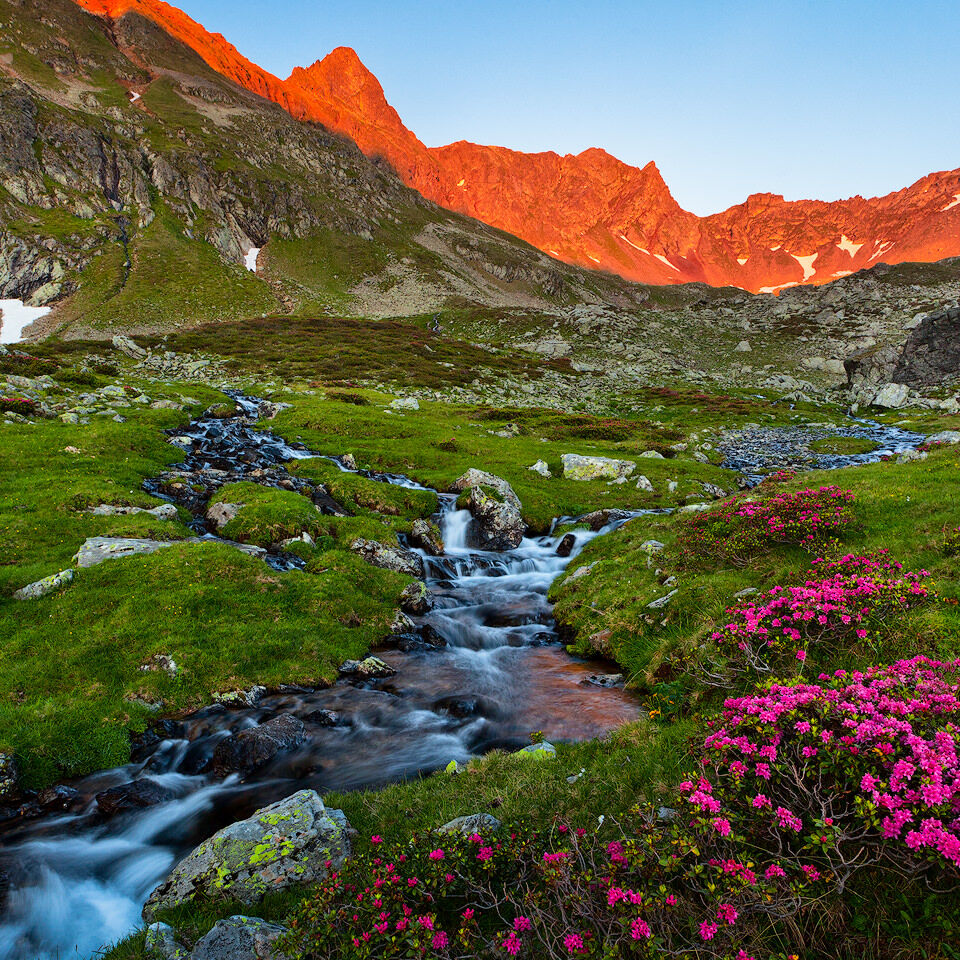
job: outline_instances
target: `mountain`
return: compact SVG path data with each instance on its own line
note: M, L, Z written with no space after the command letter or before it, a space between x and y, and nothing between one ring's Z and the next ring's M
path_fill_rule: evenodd
M527 310L542 313L578 304L619 303L628 308L648 298L645 289L616 278L563 264L518 239L467 216L441 208L404 184L389 165L368 156L337 129L336 96L354 103L365 100L344 71L335 71L323 125L293 83L282 85L171 7L134 0L89 2L92 14L69 0L0 0L0 296L54 307L43 328L70 336L102 336L106 330L163 331L201 322L286 314L314 317L351 314L372 317L414 316L446 309Z
M134 12L150 18L195 51L215 70L249 90L280 104L297 118L313 120L354 140L367 155L384 157L407 185L447 209L471 216L520 237L559 260L589 268L607 270L636 281L658 284L702 281L715 286L732 285L754 292L773 292L797 284L821 284L882 262L934 261L960 254L960 170L930 174L911 186L881 198L786 202L782 196L760 193L723 212L702 219L680 208L653 162L638 170L595 148L576 155L534 154L464 142L429 149L410 131L389 104L378 81L350 48L339 48L308 68L296 68L285 82L252 64L221 36L210 34L179 10L159 0L75 0L91 12L112 19Z

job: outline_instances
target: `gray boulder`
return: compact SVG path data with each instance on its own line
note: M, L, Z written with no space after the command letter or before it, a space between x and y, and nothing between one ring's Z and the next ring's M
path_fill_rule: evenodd
M392 676L396 673L395 669L379 658L374 656L370 656L361 661L350 660L341 665L340 670L341 674L352 676L362 679L374 679Z
M426 574L422 558L412 551L404 549L398 545L388 545L380 542L362 538L358 538L350 544L350 549L361 556L366 562L376 567L400 573L422 580Z
M351 852L350 836L354 833L341 810L326 809L319 795L314 790L304 790L258 811L249 818L226 827L201 844L179 863L165 881L154 890L143 909L143 918L151 924L159 910L173 908L201 898L235 899L243 903L256 903L269 892L320 882L331 870L338 870Z
M128 337L121 335L115 335L112 339L112 346L131 359L144 359L147 355L147 351L139 346Z
M177 508L172 504L163 504L150 509L133 506L118 506L107 504L101 504L93 508L88 512L100 516L120 516L142 514L147 514L165 520L175 520L178 516Z
M23 587L13 593L14 598L19 600L36 599L44 596L71 582L75 576L72 568L47 577Z
M147 954L165 960L186 960L191 953L176 940L173 928L165 923L157 922L148 926L145 937L145 949Z
M213 524L217 530L221 530L231 521L236 517L242 508L243 504L223 502L218 502L209 506L206 512L206 519Z
M217 921L214 927L196 944L190 960L279 960L286 955L277 948L277 941L287 932L287 928L258 918L239 915Z
M468 836L474 834L485 836L495 833L501 829L503 823L489 813L476 813L458 817L439 827L436 832L442 834L462 834Z
M433 556L441 556L444 552L444 543L439 531L435 526L425 519L419 518L412 522L410 538L413 543L421 548L427 553Z
M872 405L888 409L899 409L907 404L910 394L910 388L906 384L898 383L889 383L884 386L873 396Z
M146 539L114 537L94 537L87 539L76 554L75 559L79 568L87 568L108 560L143 554L150 554L158 550L178 545L207 543L211 541L198 537L181 540L161 541ZM251 556L261 558L266 555L266 549L253 545L236 543L229 541L220 541Z
M933 443L952 444L956 444L960 443L960 431L949 430L945 430L928 437L928 442Z
M604 480L614 481L624 479L634 472L636 465L635 461L613 459L604 457L584 456L573 454L563 454L561 458L564 478L577 481Z
M0 803L7 803L15 801L20 795L18 766L12 754L0 753Z
M513 503L487 494L481 487L473 487L469 493L467 506L474 518L480 547L496 551L514 549L521 544L526 528L519 507Z
M225 776L234 772L244 774L264 765L279 754L292 750L302 744L306 738L304 724L298 717L282 715L255 727L243 730L218 742L212 760L214 772L217 776Z

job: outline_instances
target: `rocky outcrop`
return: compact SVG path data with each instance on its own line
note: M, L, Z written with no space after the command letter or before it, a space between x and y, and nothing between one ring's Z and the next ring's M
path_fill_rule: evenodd
M412 522L410 538L411 542L433 556L441 556L444 551L444 543L439 530L436 526L426 519L418 518Z
M319 882L341 866L351 851L351 829L342 811L327 808L314 790L304 790L258 811L248 819L230 825L203 842L177 865L168 878L153 891L143 909L143 917L148 923L154 921L158 911L189 903L199 898L231 899L246 903L258 903L267 893Z
M914 387L934 387L956 383L960 378L960 306L955 306L927 315L912 331L897 357L891 379L895 382L907 384Z

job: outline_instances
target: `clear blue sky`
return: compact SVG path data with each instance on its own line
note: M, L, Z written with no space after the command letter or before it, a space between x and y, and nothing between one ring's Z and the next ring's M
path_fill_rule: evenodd
M352 46L378 78L406 125L430 146L463 139L532 151L552 149L564 153L599 145L632 165L655 160L680 204L700 214L715 212L760 191L829 200L861 193L869 197L906 186L930 171L960 168L960 0L741 0L593 0L587 3L558 0L178 0L177 4L210 29L224 34L249 58L284 78L294 66L311 64L337 45Z

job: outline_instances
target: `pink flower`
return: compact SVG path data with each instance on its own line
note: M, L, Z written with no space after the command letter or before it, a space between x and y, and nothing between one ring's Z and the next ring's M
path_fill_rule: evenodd
M519 916L515 918L513 926L516 931L528 931L532 929L531 921L525 916Z
M643 918L635 918L631 924L631 935L633 940L639 940L642 938L650 938L652 933L650 926Z
M428 854L428 858L433 861L441 860L444 859L444 852L442 848L438 848L433 850Z
M703 940L706 941L712 940L716 934L718 929L718 924L713 922L703 921L700 926L700 935Z
M584 945L582 937L578 934L567 934L564 938L564 944L568 952L572 954L580 951L584 949Z
M515 956L520 952L522 946L522 942L514 930L504 939L502 945L503 947L510 955Z

